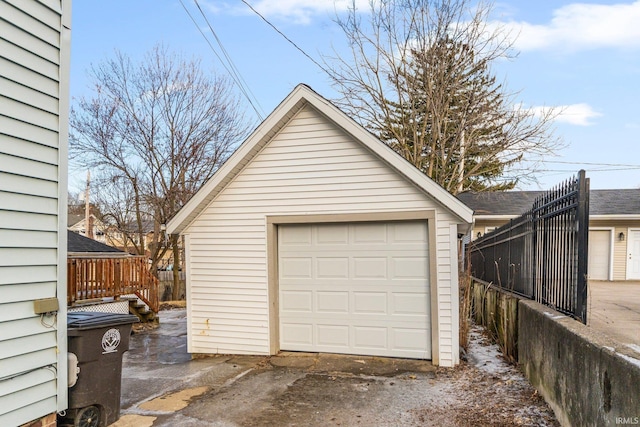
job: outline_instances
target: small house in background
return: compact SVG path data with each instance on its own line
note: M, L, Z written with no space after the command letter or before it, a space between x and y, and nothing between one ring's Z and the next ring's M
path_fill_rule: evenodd
M599 190L591 189L590 194L589 219L588 274L590 280L640 280L640 189L615 189ZM510 191L506 192L482 193L460 193L457 197L474 211L474 227L472 233L472 240L493 230L524 213L531 208L535 199L545 192L539 191Z
M56 412L67 409L67 321L66 300L67 190L70 34L71 2L66 0L1 2L0 11L0 426L15 426L31 423L47 427L56 425Z
M92 238L104 244L110 244L107 240L108 228L104 223L95 217L92 213L90 216L90 227L92 227ZM88 237L86 219L84 215L69 214L67 222L68 229L82 236Z
M220 169L167 225L168 232L185 236L188 321L188 351L198 353L274 354L281 350L342 353L432 359L434 363L449 367L459 363L458 266L458 236L469 233L472 211L329 102L308 87L300 84L267 118Z

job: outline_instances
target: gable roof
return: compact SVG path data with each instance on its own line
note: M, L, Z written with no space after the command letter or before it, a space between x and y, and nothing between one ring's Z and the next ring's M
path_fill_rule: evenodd
M67 246L68 253L99 253L120 254L124 256L128 254L113 247L109 246L97 241L83 236L68 229Z
M256 129L213 176L167 224L167 233L174 234L182 232L206 207L219 193L260 151L289 121L292 117L306 105L310 105L326 117L401 175L415 186L453 213L464 223L472 223L472 211L463 203L449 193L403 158L327 100L305 85L299 84Z
M508 191L504 192L495 192L477 193L469 192L461 193L457 197L474 211L475 217L500 216L518 216L530 209L537 197L545 193L545 191ZM589 200L589 212L591 217L596 216L640 216L640 189L611 189L599 190L591 189Z

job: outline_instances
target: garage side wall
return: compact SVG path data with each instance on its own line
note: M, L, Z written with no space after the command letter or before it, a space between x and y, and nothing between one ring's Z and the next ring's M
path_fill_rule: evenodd
M432 325L432 331L437 332L439 352L433 355L442 365L453 365L457 359L457 313L454 302L457 297L457 287L452 286L452 277L457 274L456 265L450 265L457 247L451 240L451 225L458 224L450 212L408 181L312 107L307 106L297 113L291 120L234 179L184 232L188 237L189 253L188 266L189 348L191 352L202 353L269 354L271 346L269 335L269 311L267 217L281 215L357 214L427 210L436 211L436 248L429 253L436 255L437 275L437 305L437 325Z

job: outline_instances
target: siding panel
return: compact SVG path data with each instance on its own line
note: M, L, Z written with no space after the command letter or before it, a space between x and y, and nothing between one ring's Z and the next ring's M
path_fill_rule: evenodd
M44 110L36 109L27 105L3 96L0 96L0 114L17 120L26 123L49 130L56 131L58 130L58 117L56 114L50 113Z
M191 352L218 353L269 354L269 324L266 216L294 214L389 212L431 209L438 210L437 244L438 270L437 294L451 294L450 269L450 224L455 224L454 218L438 204L412 185L366 149L310 107L304 107L234 179L185 231L189 236L189 263L187 270L190 278L189 313L190 323L189 346ZM442 344L452 341L452 330L439 331ZM451 309L444 313L450 325ZM452 360L441 355L440 360Z
M62 36L62 0L25 1L9 0L0 2L0 425L21 425L63 409L66 395L66 365L58 366L58 357L66 356L66 338L59 325L66 325L64 311L57 317L57 325L48 328L33 311L33 300L41 298L60 297L64 284L58 282L65 270L65 264L60 265L59 245L66 240L57 233L63 232L58 215L64 213L66 205L66 123L61 124L61 116L67 116L68 85L67 38ZM63 379L60 384L55 377L59 374Z
M56 265L45 265L43 266L32 266L27 269L20 266L8 266L2 267L2 274L0 274L0 285L2 285L2 297L0 302L22 300L20 299L12 299L17 293L21 293L17 290L13 291L9 288L12 286L26 286L22 288L23 297L36 299L41 298L40 286L46 289L54 283L52 277L55 277ZM27 285L33 288L26 288Z
M0 152L7 156L12 156L17 159L20 158L30 160L44 164L51 165L56 165L58 161L58 151L54 148L35 143L30 143L22 139L15 138L5 134L0 139ZM3 129L0 127L0 135Z
M15 386L18 386L22 380L21 375L42 367L55 366L57 360L55 347L34 352L25 353L17 356L2 360L0 364L0 378L9 377L13 377Z
M49 215L57 215L57 208L58 202L56 198L34 197L33 195L29 195L0 191L0 206L8 211L34 213Z
M35 73L48 78L53 82L56 82L58 78L58 66L38 55L35 55L9 42L2 38L0 38L0 52L2 52L2 56L8 60L17 64L25 68L25 71ZM11 31L11 27L7 30ZM55 85L57 88L57 83Z
M24 122L0 115L0 136L7 135L26 141L33 142L43 145L55 148L57 149L58 141L58 135L55 131L47 129L36 127Z

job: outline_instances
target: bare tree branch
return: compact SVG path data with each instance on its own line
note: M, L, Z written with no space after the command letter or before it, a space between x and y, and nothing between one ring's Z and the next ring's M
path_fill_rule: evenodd
M511 46L514 39L505 29L488 25L492 5L485 2L473 3L469 0L371 0L367 14L357 10L355 0L346 15L338 17L337 21L349 44L349 53L324 57L325 64L332 74L332 84L342 96L336 102L338 106L378 136L397 152L450 192L500 190L512 188L520 181L531 179L539 158L553 153L562 145L552 132L553 121L559 112L553 109L546 109L544 115L538 116L527 110L517 108L516 93L508 91L504 84L498 84L490 66L497 60L516 58Z
M125 241L134 245L137 253L150 255L153 270L168 248L160 244L166 240L160 234L160 224L166 223L213 174L228 157L236 146L249 132L238 97L233 93L231 84L226 78L204 75L197 60L186 60L161 46L155 46L140 63L135 63L123 53L116 52L115 57L91 69L95 94L90 98L80 98L72 110L70 120L70 152L76 163L99 172L101 179L99 188L100 206L104 215L124 233ZM145 236L152 222L152 245L145 245ZM174 252L178 252L178 239L171 239Z

